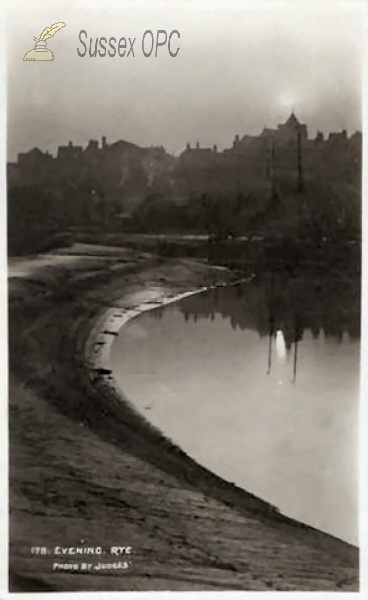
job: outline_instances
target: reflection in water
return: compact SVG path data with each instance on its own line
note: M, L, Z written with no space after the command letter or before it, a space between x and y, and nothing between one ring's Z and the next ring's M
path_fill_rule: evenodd
M275 334L278 329L283 331L286 346L289 350L293 343L302 339L304 330L309 329L316 339L322 330L326 336L342 340L344 332L352 339L359 338L360 318L360 290L359 281L346 280L339 277L324 277L320 279L301 277L290 278L277 274L268 274L257 280L228 289L224 288L215 289L214 294L204 294L188 297L180 304L186 319L214 318L215 312L229 319L232 327L243 329L250 328L255 329L262 335Z
M129 322L113 345L111 359L115 375L122 388L137 408L196 460L220 475L277 506L286 514L353 543L357 542L356 451L359 367L359 286L355 283L324 277L322 281L303 276L291 279L286 276L271 274L240 286L217 289L186 298L175 304L153 310Z
M310 330L316 340L321 334L341 342L346 334L351 340L358 339L360 331L360 283L358 279L353 280L346 276L322 277L308 277L304 274L290 278L287 273L265 273L260 279L228 289L221 288L215 290L214 294L203 294L189 297L180 304L186 320L193 318L196 323L199 318L214 318L215 311L230 320L231 326L235 329L256 329L262 337L268 334L269 340L268 374L272 365L272 338L276 338L276 347L279 357L283 343L287 354L294 348L293 381L296 377L298 356L298 344L303 338L304 330Z
M276 333L276 338L275 345L278 358L280 361L285 362L286 356L286 346L284 336L282 330L277 330Z

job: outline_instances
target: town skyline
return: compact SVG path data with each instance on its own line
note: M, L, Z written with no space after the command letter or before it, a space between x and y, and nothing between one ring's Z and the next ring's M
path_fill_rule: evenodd
M8 188L13 190L22 185L35 185L61 197L69 196L75 199L79 193L81 203L88 203L88 212L97 200L102 199L121 214L123 202L125 217L134 213L138 206L155 198L178 206L190 202L201 193L213 196L231 198L252 194L265 198L272 192L272 197L276 197L284 186L302 191L306 182L309 195L316 196L312 186L322 187L328 182L333 188L338 182L339 196L345 196L341 189L355 190L351 205L355 205L359 197L362 145L362 134L358 131L349 136L346 130L330 133L326 139L320 131L315 137L309 137L307 124L301 123L292 112L288 119L274 128L265 127L255 136L247 134L241 137L236 134L231 147L220 152L216 144L211 147L201 147L198 141L193 147L188 143L179 156L170 155L163 146L144 147L121 140L111 141L104 135L101 140L92 139L84 146L76 144L70 139L67 144L58 146L56 156L37 148L18 154L18 162L9 162L7 168ZM95 221L101 216L97 211L89 217Z
M57 157L59 148L72 147L86 149L90 143L96 143L102 150L104 146L112 145L122 141L132 145L139 146L143 148L157 148L164 149L167 153L173 156L178 157L189 149L211 149L220 152L220 153L232 149L237 141L247 138L257 138L274 131L281 126L286 124L291 117L295 116L297 120L302 127L306 127L307 133L306 140L311 141L322 135L323 141L328 142L328 140L337 135L345 135L348 140L352 138L356 134L362 134L362 128L357 128L349 130L346 129L326 131L312 127L298 118L296 111L292 108L284 122L276 124L276 127L270 127L267 123L256 133L252 133L244 131L235 133L227 145L219 147L216 141L211 145L206 146L201 144L201 140L197 139L193 140L187 140L183 147L176 152L171 152L162 144L148 144L144 146L140 146L136 141L118 137L112 140L108 139L106 135L88 137L85 141L80 142L74 139L64 140L60 143L56 142L54 151L51 151L47 148L40 148L36 146L20 150L12 161L8 158L8 163L17 162L19 154L26 154L35 149L39 150L44 154L49 154L54 157Z

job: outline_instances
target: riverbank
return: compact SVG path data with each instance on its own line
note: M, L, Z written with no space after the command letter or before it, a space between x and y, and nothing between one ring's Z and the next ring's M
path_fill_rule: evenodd
M161 259L127 250L81 250L77 252L78 260L41 268L27 275L10 279L10 503L12 511L10 522L10 562L12 591L67 590L87 591L140 590L357 590L358 549L331 537L282 517L272 506L223 481L197 465L132 409L111 383L108 364L95 364L91 353L118 330L105 327L108 320L156 300L231 280L231 272L194 261ZM57 548L105 548L107 553L84 556L67 555L61 561ZM132 547L132 555L115 557L109 553L112 546ZM96 563L109 564L129 562L128 568L115 567L94 571ZM79 569L58 567L58 563L78 565ZM81 570L82 562L92 564L91 570ZM35 547L47 549L47 554L32 552Z

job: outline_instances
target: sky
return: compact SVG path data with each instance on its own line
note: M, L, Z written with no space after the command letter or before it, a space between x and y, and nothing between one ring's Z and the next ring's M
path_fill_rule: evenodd
M71 140L76 144L84 144L105 134L109 143L122 139L144 146L163 145L167 151L179 154L188 142L206 147L216 144L220 150L231 146L235 135L258 134L264 126L273 127L285 121L293 108L301 122L307 124L310 136L321 130L325 133L347 129L349 133L362 128L361 103L365 2L352 0L345 2L322 0L251 1L233 2L179 0L175 2L138 0L100 3L62 0L50 7L42 0L36 3L8 3L6 28L7 38L7 144L8 160L15 160L18 153L37 147L55 154L58 146ZM78 57L77 49L84 50L78 38L81 29L87 31L87 38L136 37L134 57L99 57ZM166 47L159 47L157 56L143 57L141 44L144 31L179 30L180 40L173 38L173 47L179 42L180 50L175 58L169 55ZM46 43L55 56L54 62L23 62L23 55L34 47L33 35L38 37L45 27L61 20L67 25Z

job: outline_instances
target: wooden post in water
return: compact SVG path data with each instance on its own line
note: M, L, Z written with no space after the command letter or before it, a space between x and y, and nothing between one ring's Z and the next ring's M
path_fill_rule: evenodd
M268 359L268 366L267 375L269 375L271 371L272 361L272 340L274 335L275 327L275 322L274 318L272 314L270 314L269 323L269 338Z

